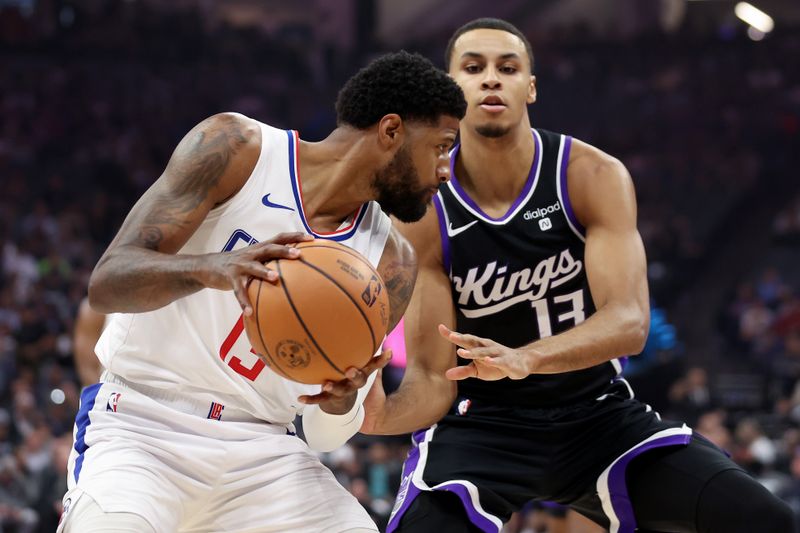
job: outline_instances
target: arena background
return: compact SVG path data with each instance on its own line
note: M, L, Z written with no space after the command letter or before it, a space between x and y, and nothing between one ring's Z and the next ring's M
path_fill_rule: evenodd
M480 15L510 19L528 35L534 46L539 99L530 110L534 126L570 133L622 159L633 175L640 205L639 226L647 249L653 311L651 333L645 352L633 361L627 373L638 394L666 417L681 418L731 453L732 457L800 513L800 178L800 3L794 0L753 0L775 23L757 30L735 16L736 2L669 0L403 0L0 0L0 467L0 532L53 532L58 518L79 387L72 360L71 329L92 268L134 201L159 174L181 136L204 117L222 111L238 111L279 127L298 129L304 139L318 140L334 127L333 101L340 83L377 54L401 48L421 52L441 66L446 39L457 26ZM347 446L322 458L381 524L386 522L409 439L375 439L358 436ZM507 532L533 531L538 527L534 510L516 517ZM384 377L389 388L403 375L400 361Z

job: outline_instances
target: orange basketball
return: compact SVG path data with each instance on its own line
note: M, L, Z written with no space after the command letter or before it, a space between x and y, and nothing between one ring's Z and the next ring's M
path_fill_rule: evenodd
M308 384L320 384L327 380L342 380L348 367L363 367L376 352L386 333L389 316L389 302L386 288L380 276L367 259L353 249L328 240L317 240L296 245L303 251L299 259L270 261L267 266L279 273L279 281L275 284L257 279L252 281L247 289L254 313L243 321L253 349L273 371L291 380Z

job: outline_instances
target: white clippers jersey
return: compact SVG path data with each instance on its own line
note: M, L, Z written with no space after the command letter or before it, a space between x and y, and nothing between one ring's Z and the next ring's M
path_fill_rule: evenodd
M296 399L300 394L316 394L321 388L317 385L303 385L289 381L270 370L253 352L243 328L241 308L232 292L204 289L157 310L143 313L114 315L98 342L96 351L104 368L128 382L191 395L199 400L219 403L248 412L260 419L279 424L290 423L303 409ZM301 231L337 241L359 251L377 268L392 224L376 202L365 203L337 232L326 234L313 233L303 213L302 196L297 173L297 132L276 129L261 123L262 143L260 156L252 174L242 189L223 205L213 209L179 253L200 254L234 250L272 237L281 232Z

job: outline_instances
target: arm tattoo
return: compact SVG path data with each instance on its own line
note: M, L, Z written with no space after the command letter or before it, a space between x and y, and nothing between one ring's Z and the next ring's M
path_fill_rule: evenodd
M398 259L394 259L388 264L383 276L385 284L388 290L391 311L390 314L389 326L390 330L394 328L400 320L404 314L414 289L416 275L415 274L414 263L405 263Z
M212 189L217 186L231 159L248 140L237 120L231 119L220 119L222 124L210 130L200 131L190 141L190 146L177 150L172 162L180 169L179 181L173 189L156 196L141 223L138 235L130 244L158 251L165 236L160 226L172 226L183 227L190 223L185 217L205 200Z

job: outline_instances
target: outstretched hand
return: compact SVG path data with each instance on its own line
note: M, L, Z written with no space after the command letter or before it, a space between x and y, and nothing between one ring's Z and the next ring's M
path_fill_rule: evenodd
M368 376L374 372L378 371L387 365L391 358L391 350L385 350L373 358L362 368L349 367L345 372L345 378L338 381L326 381L322 386L322 391L315 395L302 395L297 399L304 404L318 404L323 411L330 414L345 414L351 410L355 402L358 390L366 384Z
M455 332L440 323L438 327L440 335L447 340L457 346L457 354L462 358L471 360L470 364L447 369L445 376L451 380L461 380L469 378L476 378L487 381L493 381L508 377L512 379L522 379L530 375L530 354L518 349L512 349L489 339L479 337L474 335Z

